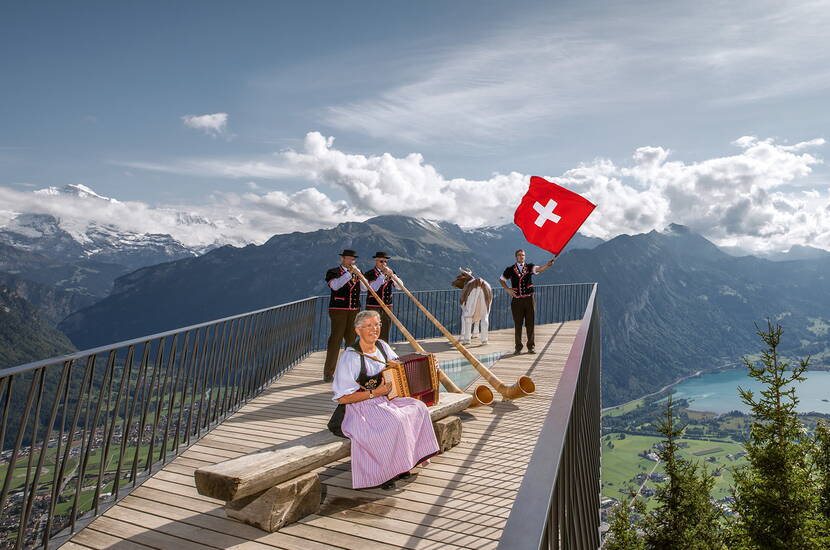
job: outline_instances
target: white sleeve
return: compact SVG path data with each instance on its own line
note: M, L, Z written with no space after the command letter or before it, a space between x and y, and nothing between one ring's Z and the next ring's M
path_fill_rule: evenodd
M376 293L382 285L386 282L386 278L384 274L380 273L376 279L370 282L370 286Z
M335 291L338 290L346 284L348 283L352 276L350 272L346 271L345 273L338 278L330 280L329 283L330 288Z
M360 356L351 348L347 348L340 356L336 368L332 385L332 389L334 393L333 401L336 401L345 395L349 395L361 389L356 380L360 373Z
M510 282L506 279L503 275L501 277L500 275L500 280L506 283Z
M397 360L400 358L385 341L379 340L377 341L383 346L386 353L387 360Z
M534 264L533 270L533 274L535 274L539 273L540 267L541 266L535 265Z

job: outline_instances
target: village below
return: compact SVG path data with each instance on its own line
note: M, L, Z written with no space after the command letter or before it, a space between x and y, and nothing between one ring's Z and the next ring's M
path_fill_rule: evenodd
M606 528L612 508L623 499L631 499L632 491L645 501L647 510L653 510L659 504L654 498L659 485L668 480L657 454L663 449L664 436L658 433L659 424L665 415L667 399L673 389L664 391L608 409L604 412L602 420L602 484L601 517ZM711 496L727 517L732 516L734 470L747 464L744 444L753 420L751 415L737 410L721 414L695 410L685 398L673 402L675 421L686 428L682 438L678 440L679 454L684 459L702 464L715 481ZM830 414L812 412L798 416L810 433L814 432L818 420L830 421Z

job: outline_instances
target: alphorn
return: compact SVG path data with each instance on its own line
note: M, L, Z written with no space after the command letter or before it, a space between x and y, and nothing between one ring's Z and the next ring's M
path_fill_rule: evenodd
M416 352L426 354L428 353L417 341L392 312L381 297L374 291L365 277L356 267L353 272L366 287L384 311L398 328ZM492 391L484 385L480 385L473 391L473 400L470 406L475 406L486 405L492 403L494 399ZM444 387L450 392L455 393L466 393L458 387L439 367L438 372L439 380ZM400 284L400 280L396 279L396 284Z
M512 386L508 386L498 378L463 346L410 292L397 277L393 275L393 280L395 283L435 325L458 350L495 389L502 395L505 400L510 400L532 394L535 390L535 383L527 376L520 376L516 383Z

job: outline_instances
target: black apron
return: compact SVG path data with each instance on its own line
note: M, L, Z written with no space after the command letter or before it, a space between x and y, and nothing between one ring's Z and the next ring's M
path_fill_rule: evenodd
M368 376L367 373L365 355L359 352L361 359L361 367L359 375L356 381L363 389L376 388L382 381L382 373L372 376ZM328 428L335 436L346 438L342 431L341 427L345 416L346 404L338 404L331 417L328 423ZM385 363L389 360L382 344L377 344Z

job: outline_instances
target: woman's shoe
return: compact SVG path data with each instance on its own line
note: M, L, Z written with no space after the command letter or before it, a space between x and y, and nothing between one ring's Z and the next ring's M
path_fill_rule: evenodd
M407 472L399 474L397 479L402 479L400 480L408 479L413 476L412 475L411 472Z
M395 481L393 480L389 480L380 485L381 489L388 490L394 489L395 487Z

